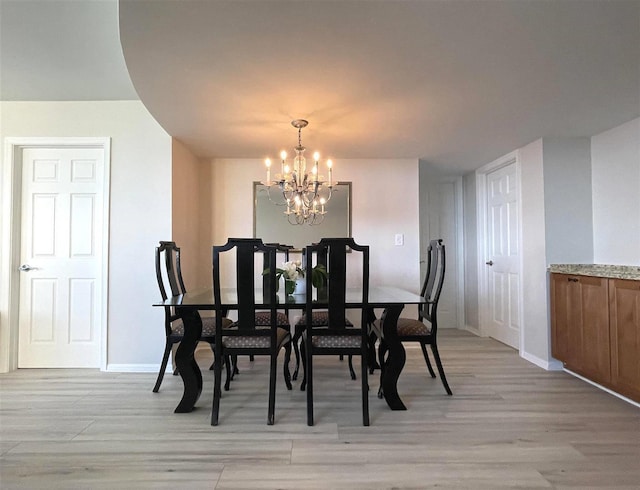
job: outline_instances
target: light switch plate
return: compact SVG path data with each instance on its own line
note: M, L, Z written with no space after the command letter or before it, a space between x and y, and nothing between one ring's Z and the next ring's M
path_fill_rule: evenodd
M395 237L395 245L398 246L403 246L404 244L404 235L402 234L396 234Z

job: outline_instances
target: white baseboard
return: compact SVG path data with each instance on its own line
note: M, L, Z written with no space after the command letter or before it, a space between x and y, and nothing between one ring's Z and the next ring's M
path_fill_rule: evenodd
M105 372L137 373L157 373L160 368L160 364L108 364ZM172 368L170 362L165 372L168 373L172 372Z
M640 403L639 403L624 396L601 385L595 382L576 373L565 368L562 368L565 372L586 382L622 400L639 408L640 408Z
M564 368L561 362L554 359L550 361L544 360L527 352L523 352L519 355L524 359L539 367L548 371L560 371Z
M479 330L477 327L473 327L468 325L464 325L461 329L469 332L477 336L481 337L483 335L481 335Z

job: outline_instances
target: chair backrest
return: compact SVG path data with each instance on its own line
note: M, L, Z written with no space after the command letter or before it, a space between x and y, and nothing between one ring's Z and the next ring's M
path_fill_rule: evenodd
M443 285L445 274L445 246L442 239L431 240L427 250L428 257L427 268L427 274L425 278L421 292L421 296L428 302L419 306L419 318L428 320L432 326L432 334L437 328L437 308Z
M170 296L174 296L185 293L186 289L182 278L180 260L180 248L172 241L160 241L158 246L155 250L155 262L157 281L163 300L165 300Z
M180 253L180 248L172 241L160 241L158 246L155 250L155 261L156 275L159 288L163 301L169 297L184 294L186 290L181 272ZM171 322L177 318L176 313L173 308L165 306L165 327L167 336L171 333Z
M363 306L363 325L366 324L365 316L368 303L369 279L369 246L357 244L352 238L322 238L319 243L307 246L304 253L307 284L307 305L312 305L306 309L307 319L307 325L312 325L311 315L313 307L328 309L329 327L339 329L346 326L347 283L348 275L353 273L356 277L351 281L353 286L360 287L362 295L359 299ZM317 302L313 304L312 268L319 264L325 265L328 273L326 287L318 290ZM347 260L350 256L351 268L347 268Z
M236 280L238 320L236 326L235 332L253 332L257 331L255 323L255 309L266 310L264 305L256 306L255 290L260 286L259 276L267 279L267 286L263 291L265 295L264 300L269 306L271 313L271 326L275 328L277 324L276 277L276 247L264 244L261 239L237 238L229 238L225 245L213 247L213 280L214 300L217 305L222 305L221 266L221 257L228 255L234 266ZM261 254L264 259L264 266L269 269L269 273L263 276L263 270L256 270L256 254ZM225 335L234 333L226 331Z
M276 248L276 269L280 262L289 262L289 253L294 247L290 245L285 245L277 243L267 243L264 245L270 246ZM265 274L263 277L263 289L268 295L269 289L269 276ZM263 270L268 269L268 257L269 252L265 252L263 255Z

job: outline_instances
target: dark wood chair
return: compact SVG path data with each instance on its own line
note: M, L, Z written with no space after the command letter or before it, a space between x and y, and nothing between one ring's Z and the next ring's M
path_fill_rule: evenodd
M186 293L186 290L181 272L180 249L174 241L160 241L155 250L155 264L157 281L163 301L167 299L169 295L174 296ZM165 316L165 346L160 369L153 391L157 393L159 391L173 346L182 340L184 333L184 328L182 320L176 313L175 309L167 306L164 310ZM202 320L203 326L201 340L208 343L215 354L213 345L215 341L215 318L206 315ZM228 327L233 322L226 318L222 318L222 327ZM178 375L177 367L173 374Z
M218 425L220 401L222 390L222 358L226 363L229 356L250 355L268 355L270 359L268 417L267 422L270 426L274 423L277 358L281 349L285 348L284 374L287 387L290 391L291 385L288 364L291 352L291 336L289 330L278 327L277 320L278 307L276 289L276 247L266 245L259 239L230 238L224 246L213 246L213 284L214 300L220 312L229 307L223 301L221 275L224 275L224 284L232 284L235 279L237 297L231 302L237 310L238 320L228 329L221 329L221 315L216 314L217 323L216 328L213 406L211 424ZM256 325L256 311L264 310L264 306L256 305L255 288L262 289L265 295L264 299L269 306L270 320L268 328L263 325ZM260 288L263 269L256 271L254 254L266 254L269 271L267 290ZM227 364L227 378L225 389L229 388L230 370ZM225 273L221 267L221 259L225 261Z
M398 336L402 342L419 342L429 372L432 378L436 377L430 361L426 346L430 345L440 378L448 395L453 395L447 381L437 346L437 332L438 328L437 317L437 310L445 275L445 246L442 239L431 240L428 249L428 256L427 273L422 287L421 294L427 302L419 306L418 318L414 319L399 317L397 324ZM384 360L387 349L383 338L379 346L379 361L384 374Z
M294 333L292 341L296 363L295 369L292 376L293 381L298 378L299 370L301 363L299 345L306 327L307 318L305 312L296 323L294 329ZM328 310L315 310L312 315L312 322L315 327L327 326L329 321ZM323 249L317 255L316 265L323 265L326 270L327 264L327 250ZM356 376L352 361L352 356L348 356L348 363L351 379L355 380ZM326 294L326 286L319 288L319 295ZM305 259L307 251L303 250L303 262ZM352 326L349 320L346 319L348 328ZM344 355L340 355L340 360L343 360ZM301 389L305 388L301 384Z
M276 248L277 255L276 260L281 259L283 263L289 261L289 253L293 246L289 245L284 245L277 243L266 243L268 245ZM255 323L257 327L270 327L270 311L263 310L255 312ZM287 314L282 311L277 311L277 323L279 327L289 330L291 329L289 318ZM230 380L234 379L235 374L239 374L239 370L237 366L237 357L232 358L233 365L230 374ZM263 290L268 292L269 284L269 275L263 275ZM262 262L263 270L268 269L268 253L264 253ZM250 361L254 360L253 355L250 355Z
M324 238L317 244L306 247L305 256L305 267L307 271L313 270L314 260L326 254L328 275L327 287L317 291L318 298L314 302L311 274L307 274L306 327L302 336L302 357L304 364L304 376L301 387L307 391L307 424L314 425L313 399L313 357L320 355L337 355L360 356L361 360L362 405L363 425L369 426L368 393L368 326L370 311L368 307L369 273L369 247L357 244L352 238ZM360 326L354 325L345 318L348 307L347 298L347 274L355 276L353 285L361 288L361 296L356 299L359 304ZM326 325L314 325L313 312L318 309L327 311L328 321ZM349 268L347 272L347 259L349 255Z

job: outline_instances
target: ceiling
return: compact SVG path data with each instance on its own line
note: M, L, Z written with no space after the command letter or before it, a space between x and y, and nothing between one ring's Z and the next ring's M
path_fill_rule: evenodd
M1 100L122 100L139 98L169 134L181 140L199 157L241 158L276 157L283 147L291 153L297 136L289 121L303 117L311 123L302 133L304 145L336 160L351 158L417 158L453 173L466 172L541 137L584 137L596 134L640 116L640 1L434 0L285 0L183 1L158 0L36 1L1 0Z

